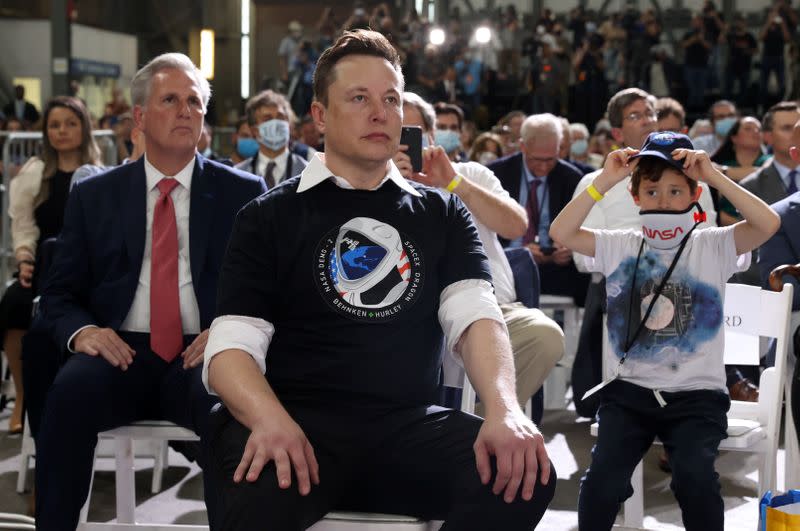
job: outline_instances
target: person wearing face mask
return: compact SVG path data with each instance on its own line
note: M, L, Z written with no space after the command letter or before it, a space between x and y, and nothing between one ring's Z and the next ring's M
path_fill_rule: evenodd
M602 165L603 157L595 153L590 153L589 149L590 135L588 128L583 123L572 123L569 127L569 132L571 141L569 159L591 167L593 171Z
M596 396L586 401L582 399L584 392L601 382L601 366L602 318L605 311L605 283L601 274L594 272L587 294L587 299L571 378L576 409L579 415L590 418L594 417L598 406ZM656 123L655 98L645 91L637 88L629 88L620 91L611 98L606 111L611 125L611 134L618 145L637 149L641 147L649 134L655 131ZM629 192L630 179L619 183L606 194L604 201L597 203L584 221L584 227L592 229L633 229L639 227L639 210ZM716 220L716 213L709 191L703 188L699 201L709 220ZM579 194L600 174L600 170L585 176L575 189L575 193ZM577 269L586 272L585 257L576 252L574 259Z
M491 132L487 132L479 135L472 144L469 155L469 160L485 166L503 156L502 141L500 136Z
M696 149L706 151L709 155L713 155L718 149L733 126L736 122L739 112L734 103L727 100L719 100L712 104L709 110L709 118L714 131L707 135L703 135L693 140L694 145Z
M250 159L259 153L259 145L253 136L246 116L238 119L235 126L236 130L233 135L232 142L234 147L234 151L231 155L231 159L235 166L246 159Z
M605 362L611 376L593 391L601 402L597 415L599 430L590 466L581 481L578 505L579 530L611 529L622 502L631 496L630 476L656 436L669 448L669 460L673 475L670 486L679 504L685 529L724 530L724 506L715 465L719 442L727 436L727 411L730 406L723 359L724 345L723 307L725 284L733 273L748 268L751 251L766 241L779 229L780 219L769 206L715 169L706 152L694 150L688 136L669 132L650 133L641 151L629 148L613 152L592 182L577 194L551 225L551 237L586 257L589 269L606 275L608 322ZM630 173L630 193L639 211L639 226L622 231L594 230L582 226L587 215L615 187L627 180ZM744 215L744 221L730 227L703 229L698 227L706 214L697 202L705 185L717 187Z
M251 133L258 143L258 153L234 166L238 169L246 171L262 177L270 189L283 181L300 174L308 164L306 160L288 149L290 138L290 121L294 122L294 115L287 100L282 94L266 89L249 100L245 109Z
M559 119L563 128L563 133L561 143L559 149L559 158L567 162L577 168L583 176L596 170L596 168L573 158L572 144L573 144L569 121L563 117ZM577 147L581 154L585 155L588 149L588 141L584 140L582 145L579 143ZM587 136L588 139L588 131Z
M528 308L518 301L512 270L498 238L514 239L525 235L528 224L526 211L505 190L496 176L483 165L473 161L452 163L446 171L423 175L414 173L405 146L401 147L393 159L403 177L435 187L449 189L462 200L471 213L488 258L496 297L508 329L515 361L517 399L522 406L538 391L549 373L564 354L564 335L560 327L540 310ZM403 96L403 126L421 126L423 133L423 145L431 145L433 128L437 118L432 106L415 93L405 92ZM500 138L490 133L483 133L472 146L483 154L495 154L500 148ZM444 360L445 385L460 386L462 372L449 355ZM479 407L479 415L483 410Z
M461 144L461 135L464 119L464 115L462 110L458 105L440 102L434 105L436 120L433 141L435 145L440 146L444 149L451 161L455 162L467 160Z

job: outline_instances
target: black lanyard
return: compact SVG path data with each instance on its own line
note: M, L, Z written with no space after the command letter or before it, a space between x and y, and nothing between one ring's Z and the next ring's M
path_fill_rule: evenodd
M693 230L700 224L699 220L686 235L680 244L679 248L661 282L656 289L653 297L649 305L632 338L630 337L630 333L634 293L636 292L636 281L638 269L645 242L643 238L638 252L634 270L631 291L629 295L629 300L626 333L626 342L624 346L623 356L618 364L622 365L627 357L629 351L637 339L646 323L657 301L668 281L686 245Z

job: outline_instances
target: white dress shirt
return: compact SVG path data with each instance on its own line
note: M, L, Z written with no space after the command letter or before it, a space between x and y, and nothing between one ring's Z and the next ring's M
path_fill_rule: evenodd
M255 168L256 175L262 177L266 177L266 169L269 162L274 162L275 166L273 173L274 181L276 185L281 182L284 178L286 171L290 151L286 147L281 154L274 158L269 158L259 150L257 157Z
M464 332L474 322L481 319L491 319L505 326L505 321L490 283L479 279L470 279L456 282L444 288L440 295L439 321L445 335L447 347L460 363L460 357L455 347ZM209 393L216 394L208 382L208 368L214 356L226 350L237 349L247 352L254 360L263 374L266 370L266 357L269 345L275 332L275 326L266 320L248 316L226 315L216 318L212 323L204 355L202 379ZM346 179L335 175L325 166L324 153L317 153L302 173L296 193L302 193L331 178L337 186L346 189L355 189ZM389 179L405 192L418 197L422 196L400 173L393 161L389 161L389 169L386 175L373 190L380 189Z
M156 185L162 178L175 178L180 184L171 191L176 217L178 236L179 258L178 270L179 278L179 298L183 335L200 334L200 322L199 309L192 283L189 240L190 193L192 176L195 162L194 158L173 177L165 176L149 163L145 154L144 159L147 192L146 201L146 229L144 254L138 284L131 307L125 319L120 327L120 331L150 333L150 286L152 247L152 228L155 204L161 194ZM67 343L68 350L74 353L73 339L84 329L97 326L87 325L76 330L70 337Z
M783 185L788 189L789 187L789 173L793 170L797 172L794 177L795 184L800 190L800 165L793 168L788 167L783 165L778 162L773 158L773 165L780 177Z
M174 176L166 176L149 163L145 155L145 169L147 190L146 205L146 229L144 254L138 284L131 308L120 328L123 331L150 333L150 290L152 243L152 228L155 205L160 195L157 184L161 179L174 177L179 183L170 194L174 205L177 223L179 256L178 271L180 308L183 334L200 334L200 322L199 309L192 283L190 256L189 223L192 174L195 162L194 158Z

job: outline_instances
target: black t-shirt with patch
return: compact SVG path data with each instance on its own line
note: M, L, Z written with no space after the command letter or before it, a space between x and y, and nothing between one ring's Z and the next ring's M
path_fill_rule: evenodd
M389 181L375 191L342 189L329 180L298 194L299 177L289 180L246 206L237 217L219 280L218 315L252 316L271 322L276 328L266 358L266 377L280 399L312 404L319 403L394 408L432 404L438 387L443 335L437 315L441 293L449 284L466 279L491 280L490 268L469 212L455 195L414 184L423 197L415 197Z

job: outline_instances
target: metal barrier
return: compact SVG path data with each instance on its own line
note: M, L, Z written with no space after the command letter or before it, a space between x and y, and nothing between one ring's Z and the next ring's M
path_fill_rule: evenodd
M8 192L11 180L30 157L40 155L42 150L42 132L0 132L0 141L3 147L2 152L2 184L0 184L0 196L2 196L2 225L0 229L0 281L4 286L10 278L10 271L14 258L14 251L11 247L11 240L10 219L8 215L9 203L9 197ZM101 150L101 155L103 162L106 166L115 166L117 162L117 153L113 130L95 130L92 134Z

